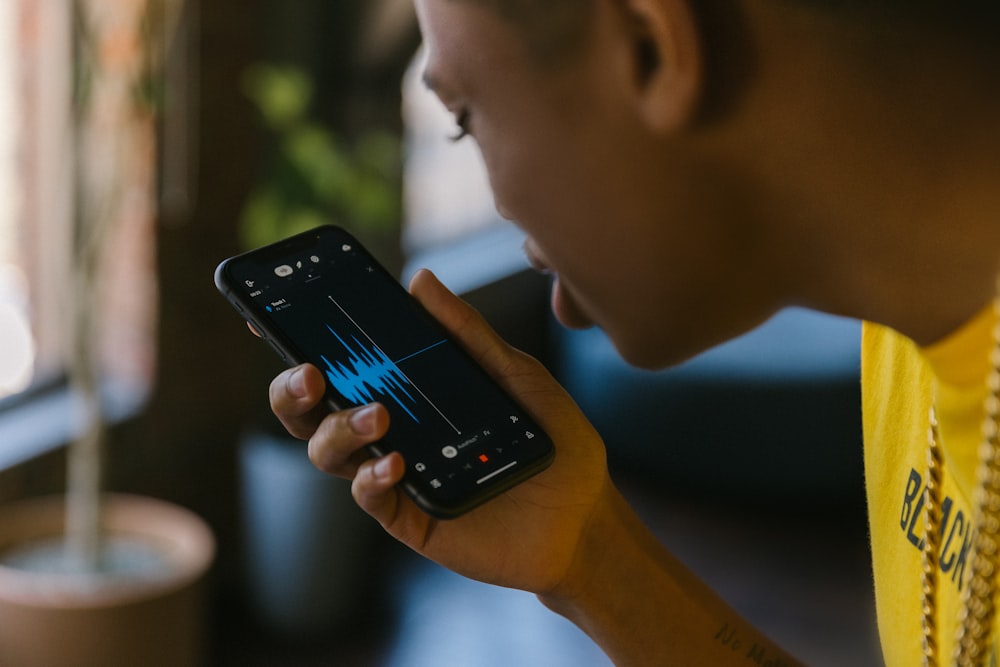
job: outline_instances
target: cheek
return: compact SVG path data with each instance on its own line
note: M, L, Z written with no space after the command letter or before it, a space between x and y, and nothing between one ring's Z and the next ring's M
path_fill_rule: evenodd
M721 203L718 194L693 184L689 178L662 184L658 196L643 200L640 192L629 192L625 186L609 187L606 193L625 193L619 203L581 194L558 217L559 230L543 224L539 237L582 309L607 333L625 359L638 366L655 368L677 363L757 324L763 311L758 309L763 293L752 265L760 255L752 239L742 233L740 213Z
M511 109L501 117L484 118L476 133L498 208L508 217L526 226L550 225L556 220L583 206L583 200L594 199L606 178L605 167L593 163L592 156L606 151L594 150L595 138L592 127L581 126L577 120L564 113L561 106L540 103L530 107Z
M558 148L548 143L525 141L519 136L517 141L502 141L492 145L482 141L482 153L489 177L497 208L505 218L524 224L541 219L550 219L559 202L566 202L568 183L572 176L558 158L560 154Z
M508 146L486 161L497 208L505 218L511 220L548 250L554 251L552 268L562 273L573 273L572 267L579 263L589 265L599 256L602 247L606 249L609 238L614 235L619 197L608 189L608 180L582 166L573 155L552 142L534 144L528 147Z
M744 329L754 318L742 308L754 301L753 282L747 275L749 258L758 256L745 206L739 205L717 172L686 157L682 147L669 150L623 139L621 131L608 140L608 132L590 136L561 128L545 135L534 132L516 134L516 141L482 141L483 151L499 209L518 223L539 244L584 314L607 332L625 358L636 365L657 367L682 360Z

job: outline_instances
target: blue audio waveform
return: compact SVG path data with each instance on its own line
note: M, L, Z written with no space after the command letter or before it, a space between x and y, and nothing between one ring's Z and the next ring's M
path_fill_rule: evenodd
M369 348L355 336L351 336L353 347L327 324L327 328L350 355L342 362L331 363L325 356L321 356L326 368L325 374L337 391L348 400L358 404L364 404L376 400L376 394L389 397L416 422L421 422L408 405L416 405L416 400L409 389L413 385L395 363L391 360L374 344Z

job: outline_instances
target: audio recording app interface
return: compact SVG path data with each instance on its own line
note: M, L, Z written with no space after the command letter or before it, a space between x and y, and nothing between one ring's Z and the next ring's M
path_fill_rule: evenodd
M377 401L389 410L392 423L379 451L397 450L403 453L408 469L407 478L439 499L460 498L548 457L552 449L547 438L518 405L503 393L377 263L353 239L328 232L315 235L313 243L232 267L255 307L285 337L279 344L321 369L342 408Z

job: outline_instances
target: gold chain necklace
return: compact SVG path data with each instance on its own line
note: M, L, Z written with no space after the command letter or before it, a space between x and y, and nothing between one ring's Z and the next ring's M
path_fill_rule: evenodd
M964 590L956 637L954 664L963 667L983 664L990 643L995 616L995 582L1000 560L1000 443L997 438L1000 431L1000 276L993 307L996 316L993 328L993 344L984 419L976 477L971 565L970 577ZM943 466L935 396L930 409L928 436L927 480L924 497L926 510L924 546L922 554L921 601L924 666L935 667L939 664L936 626L938 557L941 533L941 486Z

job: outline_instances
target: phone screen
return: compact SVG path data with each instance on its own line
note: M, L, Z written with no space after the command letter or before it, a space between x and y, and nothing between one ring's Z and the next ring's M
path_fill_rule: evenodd
M338 227L325 227L224 262L217 272L217 284L290 365L309 361L325 375L332 407L341 408L381 402L391 414L390 428L384 439L371 447L375 453L401 452L408 466L403 488L430 514L455 517L547 466L553 454L552 442L527 413L494 382L445 331L356 240Z

